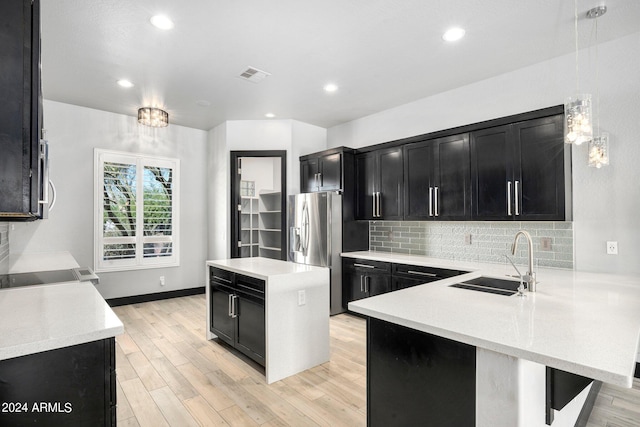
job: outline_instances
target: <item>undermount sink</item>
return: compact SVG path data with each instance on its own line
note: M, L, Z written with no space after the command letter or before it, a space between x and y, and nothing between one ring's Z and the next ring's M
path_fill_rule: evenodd
M502 295L509 296L517 293L517 290L520 285L520 281L487 277L482 277L467 280L463 282L450 285L450 287L453 287Z

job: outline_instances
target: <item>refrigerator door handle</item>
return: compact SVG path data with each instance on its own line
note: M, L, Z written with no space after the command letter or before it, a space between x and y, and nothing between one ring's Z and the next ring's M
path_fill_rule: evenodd
M302 227L301 244L301 248L303 255L307 256L309 241L309 229L310 223L309 210L308 206L305 201L303 205L302 216Z

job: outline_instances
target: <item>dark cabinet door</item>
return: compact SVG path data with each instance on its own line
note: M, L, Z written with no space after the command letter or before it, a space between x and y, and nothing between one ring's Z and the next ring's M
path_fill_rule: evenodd
M320 191L336 191L342 189L342 184L341 180L342 176L342 153L337 153L325 156L319 158L319 183Z
M379 157L378 164L377 176L379 180L378 193L378 207L379 215L378 219L403 219L403 188L404 184L402 147L398 147L393 149L381 150L378 154Z
M427 220L433 218L433 207L432 203L433 191L433 186L431 182L433 158L433 147L431 141L425 141L405 146L403 155L404 159L404 218L407 220Z
M318 191L318 158L306 159L308 160L301 161L300 165L301 183L301 192L305 193Z
M354 301L365 298L368 296L365 290L365 282L364 284L365 277L363 273L352 269L353 270L346 271L343 277L343 289L346 289L344 305L346 309L348 302Z
M442 220L463 220L471 218L471 191L470 158L469 138L468 134L462 134L436 139L432 141L434 155L433 160L433 189L434 218Z
M403 159L401 146L394 148L364 153L356 156L356 219L364 220L385 219L403 219Z
M513 198L513 190L515 186L513 168L513 156L512 129L510 125L505 125L471 133L471 162L473 218L479 220L498 220L511 219L514 211Z
M367 296L373 296L385 293L391 291L391 276L388 274L366 274L364 279L365 283L365 288Z
M210 330L223 341L231 345L235 344L235 319L230 316L231 305L233 294L233 290L225 286L210 284L210 303L211 321Z
M265 310L264 301L238 291L235 302L237 314L237 328L235 344L236 348L254 359L259 358L264 365L265 355Z
M514 197L517 204L513 214L524 220L565 220L565 189L563 125L562 116L555 116L518 123L514 125L514 133L516 144L516 172L515 181L518 185L514 189Z
M376 152L368 152L356 156L355 162L356 166L356 207L355 218L361 220L370 220L374 219L374 194L377 190L376 183Z
M0 56L2 60L2 70L0 80L0 96L3 101L0 105L0 172L0 212L4 213L4 220L33 220L40 216L39 193L40 170L38 164L41 120L40 65L39 1L21 1L3 2L0 18Z

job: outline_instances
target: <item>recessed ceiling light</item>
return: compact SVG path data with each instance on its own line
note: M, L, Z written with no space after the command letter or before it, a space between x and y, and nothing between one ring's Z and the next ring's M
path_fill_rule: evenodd
M270 118L274 118L275 116L275 114L273 113L267 113L266 112L265 117Z
M134 86L134 84L130 81L125 79L121 79L117 81L117 83L118 85L125 88L130 88Z
M335 92L338 90L338 86L335 84L331 83L324 85L324 91L330 93Z
M457 27L448 30L442 35L443 40L448 41L456 41L462 38L465 34L465 30L461 28Z
M174 23L167 16L163 15L154 15L150 20L151 23L156 27L163 30L168 30L174 28Z

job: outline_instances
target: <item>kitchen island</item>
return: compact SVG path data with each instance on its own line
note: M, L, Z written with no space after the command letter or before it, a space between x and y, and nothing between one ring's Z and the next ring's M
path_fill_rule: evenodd
M504 277L513 272L502 265L462 262L398 254L354 252L342 256L381 261L467 270L466 274L349 303L349 310L369 316L368 341L368 425L401 425L412 421L404 418L408 414L421 414L423 420L429 420L428 405L429 395L422 390L411 390L412 386L420 386L426 381L402 382L403 371L408 379L421 377L440 389L431 395L433 401L448 393L454 400L449 409L440 404L437 409L445 414L437 425L457 425L454 419L466 411L463 425L490 426L573 426L591 387L591 379L631 388L640 334L640 281L636 278L562 270L540 269L538 273L538 290L524 297L498 295L450 287L454 283L482 276ZM558 385L573 383L571 397L557 406L553 394L561 395ZM388 368L394 360L402 360L401 366ZM394 391L401 406L394 410Z
M264 366L267 383L271 383L328 361L330 356L329 347L329 269L265 258L237 258L206 261L208 282L206 289L207 307L207 339L217 338Z

